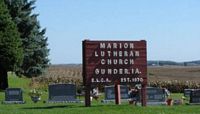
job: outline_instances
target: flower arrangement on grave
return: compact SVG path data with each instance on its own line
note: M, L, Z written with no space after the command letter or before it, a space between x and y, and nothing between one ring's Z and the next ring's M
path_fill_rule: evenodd
M40 100L41 100L42 91L41 93L39 90L33 89L34 90L30 90L29 95L31 97L32 101L36 103L37 102Z

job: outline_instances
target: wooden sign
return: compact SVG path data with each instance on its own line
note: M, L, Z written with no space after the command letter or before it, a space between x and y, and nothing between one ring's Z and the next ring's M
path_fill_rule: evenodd
M92 41L87 40L83 41L83 77L84 85L89 85L106 84L110 83L114 84L115 81L119 82L119 84L127 84L136 83L134 84L141 83L146 83L147 81L147 68L146 41L142 40L143 41Z
M110 84L114 84L115 86L115 100L116 104L120 104L120 86L118 85L129 84L141 84L142 86L141 92L142 94L141 100L142 104L142 106L146 106L146 96L147 74L147 58L146 45L146 41L143 40L139 41L96 41L84 40L82 45L83 53L83 82L85 87L85 104L86 106L90 106L90 93L91 85L96 85L100 84L101 85Z

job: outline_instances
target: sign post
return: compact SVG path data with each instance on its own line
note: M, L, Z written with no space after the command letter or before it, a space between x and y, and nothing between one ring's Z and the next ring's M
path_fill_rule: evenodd
M85 40L82 42L83 56L83 83L85 87L85 93L86 91L85 98L85 106L89 106L91 105L90 100L90 90L92 85L96 85L115 84L115 90L116 104L120 104L120 90L119 85L136 84L141 84L142 86L142 96L141 100L142 106L146 106L146 96L147 74L147 61L146 42L145 40L137 41L97 41Z
M90 107L91 106L90 93L91 86L86 86L85 91L85 105L86 107Z
M141 96L142 94L141 100L142 106L146 106L147 105L146 100L147 102L146 93L146 84L143 84L141 90Z
M115 104L119 105L120 103L121 105L121 98L120 89L120 85L117 83L115 83Z

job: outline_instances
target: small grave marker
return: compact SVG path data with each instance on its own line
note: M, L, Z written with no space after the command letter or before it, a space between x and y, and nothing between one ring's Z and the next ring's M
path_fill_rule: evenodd
M9 104L16 103L17 104L21 104L25 103L23 100L23 93L21 88L7 88L5 91L5 101L2 103Z
M159 104L166 104L166 100L167 96L166 97L165 89L160 88L148 87L147 90L147 104L152 105L156 104L154 105Z
M184 96L186 97L190 97L191 91L195 90L193 89L184 89Z
M200 89L184 89L184 96L189 98L190 97L191 91L193 91L200 90Z
M115 95L114 86L105 86L105 98L104 102L110 101L114 101L115 99ZM129 99L128 91L128 87L123 85L120 85L120 87L121 99Z
M200 90L193 90L195 91L191 91L190 98L190 104L200 104Z
M76 99L76 86L73 84L52 84L54 85L49 85L49 98L48 102L78 102L80 101Z

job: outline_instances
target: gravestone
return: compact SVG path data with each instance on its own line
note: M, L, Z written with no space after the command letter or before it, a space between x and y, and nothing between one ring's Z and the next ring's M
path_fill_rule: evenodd
M186 97L190 97L191 91L195 90L193 89L184 89L184 96Z
M51 102L55 103L58 102L78 102L80 101L76 99L76 85L72 84L51 84L53 85L49 85L49 98L48 102L50 103Z
M190 96L190 104L200 104L200 90L193 90L195 91L191 91Z
M189 98L190 97L191 91L193 91L200 90L200 89L184 89L184 96Z
M147 104L149 105L166 104L166 101L167 97L165 91L166 90L162 88L148 87L147 90Z
M5 101L3 101L3 103L8 104L16 103L17 104L21 104L25 103L23 100L23 96L22 89L20 88L7 88L5 91Z
M113 101L115 100L115 95L114 86L105 86L105 98L104 102ZM128 87L123 85L120 85L120 89L121 97L122 101L124 99L129 99L128 91Z

